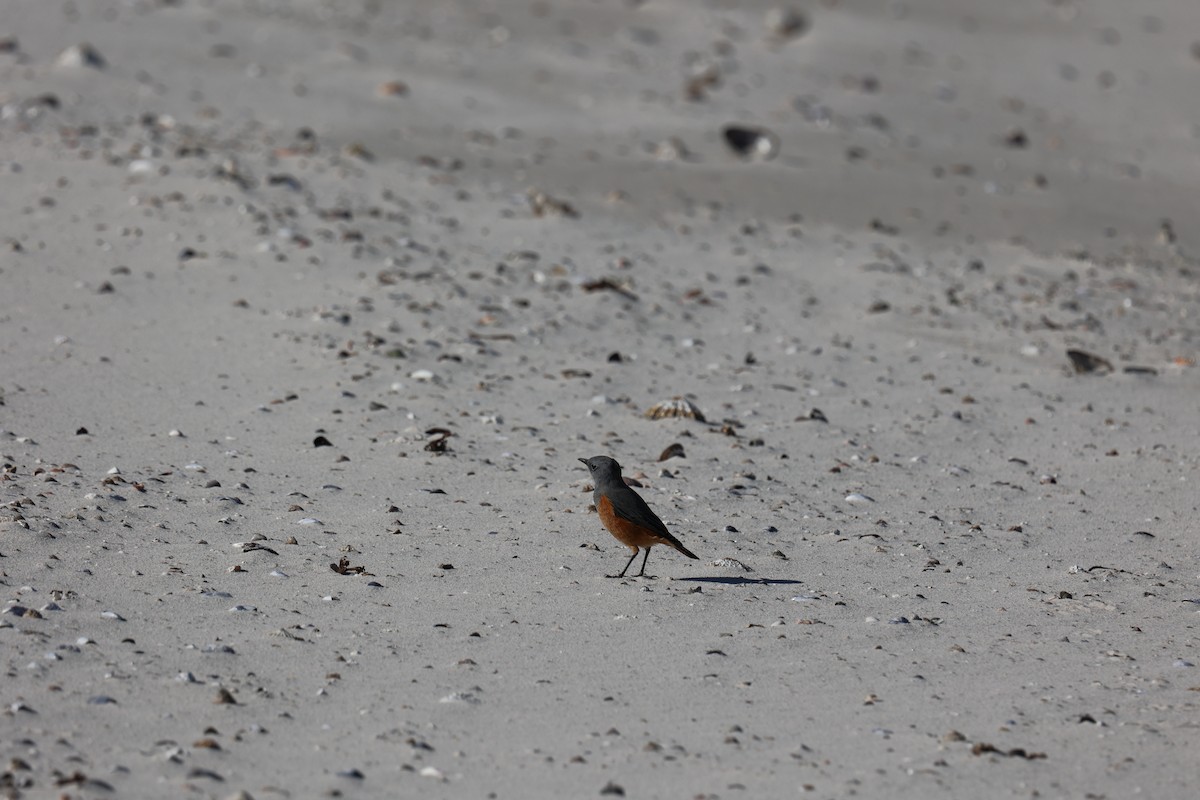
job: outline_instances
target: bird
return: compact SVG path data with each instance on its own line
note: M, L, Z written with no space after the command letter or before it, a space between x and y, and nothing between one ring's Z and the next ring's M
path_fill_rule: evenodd
M669 545L690 559L699 559L672 534L638 494L626 484L622 477L620 464L609 456L594 456L580 461L588 467L594 483L594 502L600 518L606 529L619 541L632 550L632 555L620 574L605 576L611 578L623 578L641 548L645 550L640 572L634 577L644 576L650 548L655 545Z

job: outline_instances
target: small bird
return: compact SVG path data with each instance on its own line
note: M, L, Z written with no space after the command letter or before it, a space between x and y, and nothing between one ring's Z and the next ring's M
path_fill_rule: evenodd
M640 496L623 481L620 464L608 456L596 456L588 459L578 459L588 467L594 482L594 502L602 523L614 537L632 550L632 556L620 574L606 576L610 578L623 578L641 548L645 550L641 569L635 577L643 577L651 546L656 544L669 545L691 559L699 559L673 536Z

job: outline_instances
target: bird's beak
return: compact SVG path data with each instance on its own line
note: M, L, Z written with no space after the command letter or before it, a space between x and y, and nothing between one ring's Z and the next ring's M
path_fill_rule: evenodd
M586 465L588 464L588 463L587 459L581 458L578 459L578 460Z

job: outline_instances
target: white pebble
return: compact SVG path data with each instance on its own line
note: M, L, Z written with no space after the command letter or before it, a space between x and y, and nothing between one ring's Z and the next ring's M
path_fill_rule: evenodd
M478 705L480 701L477 696L470 692L454 692L441 698L438 702L445 703L463 703L473 705Z

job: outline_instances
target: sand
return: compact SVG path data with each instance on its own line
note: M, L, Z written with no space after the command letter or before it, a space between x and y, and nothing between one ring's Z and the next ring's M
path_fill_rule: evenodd
M691 797L1186 797L1200 780L1200 566L1198 537L1200 280L1195 219L1199 7L1189 2L820 2L793 6L709 1L444 3L12 0L0 24L0 589L0 786L8 797ZM629 555L599 524L581 457L612 455L697 562L655 547L646 579L609 580ZM738 154L725 141L730 127L761 134L764 149ZM659 403L697 408L702 418L646 416Z

